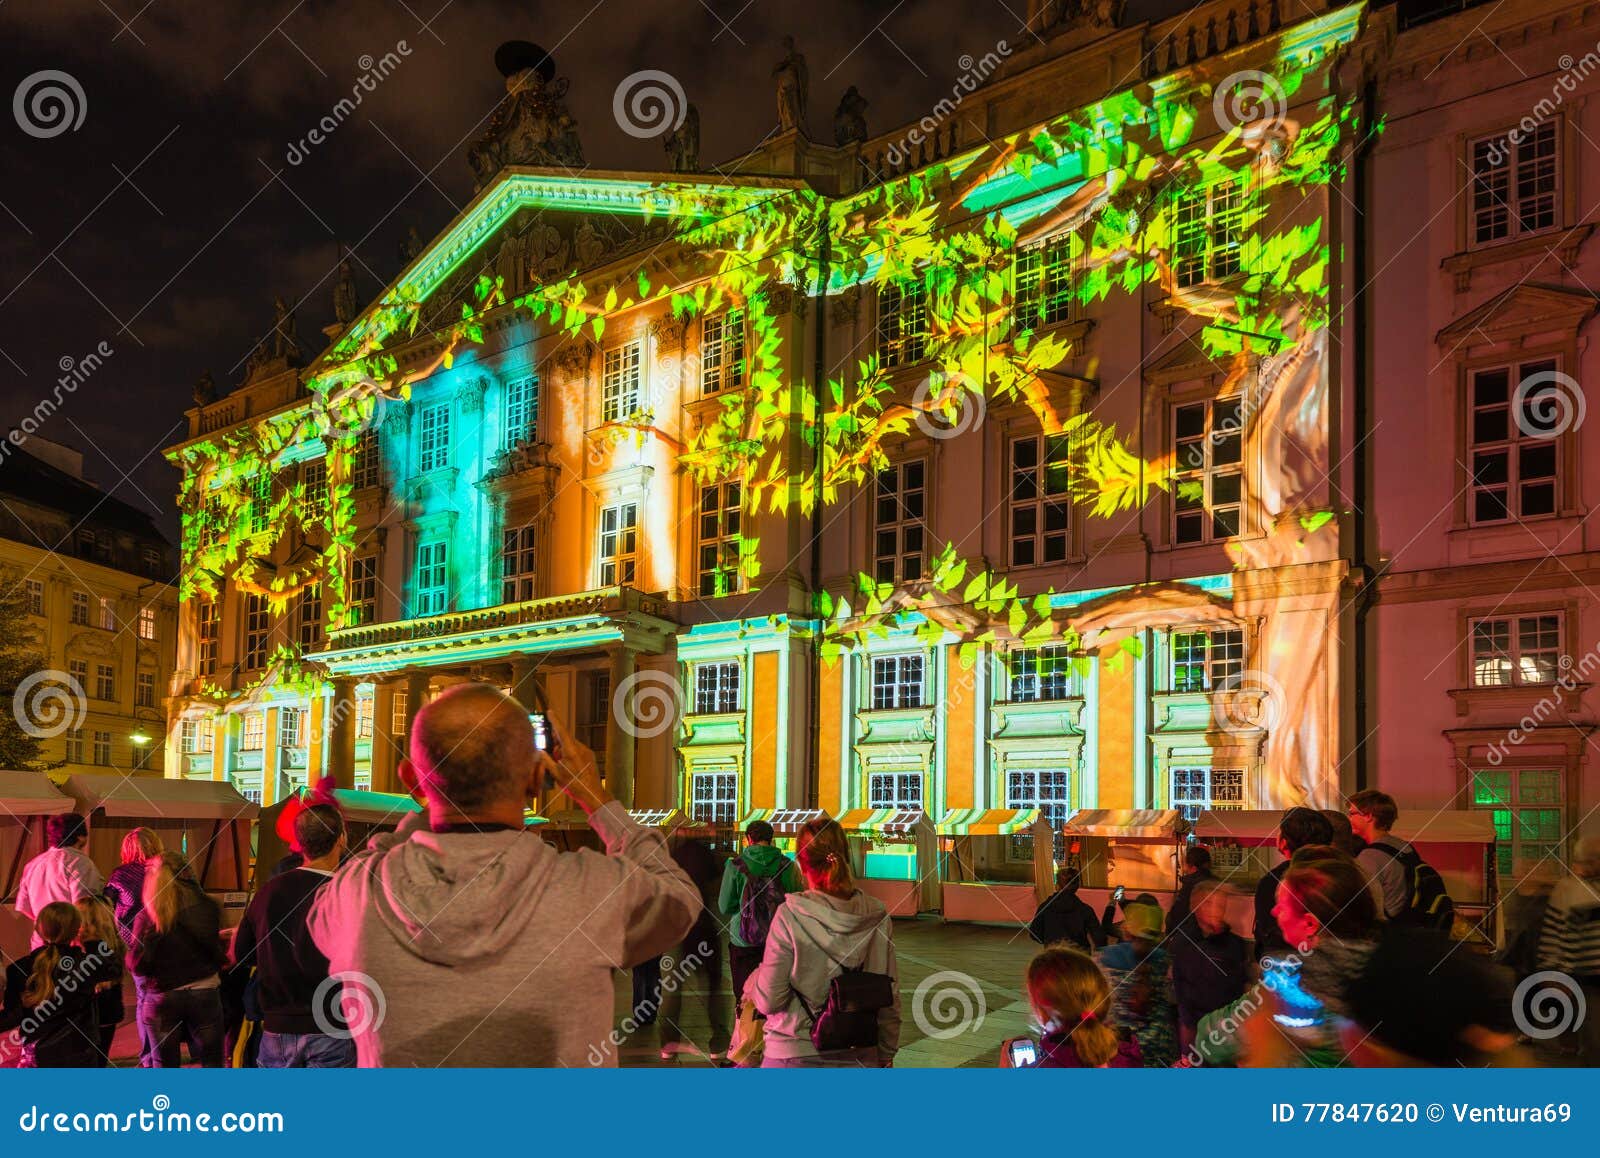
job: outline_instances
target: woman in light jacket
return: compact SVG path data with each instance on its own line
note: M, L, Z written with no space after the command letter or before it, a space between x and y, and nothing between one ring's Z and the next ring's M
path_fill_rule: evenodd
M855 887L844 832L835 820L820 818L805 825L798 837L796 859L807 887L804 892L789 894L774 916L760 967L751 978L748 995L765 1018L763 1067L838 1066L889 1066L899 1043L900 1005L892 926L884 904ZM831 980L848 967L890 977L894 1000L877 1014L877 1043L819 1053L812 1040L813 1018L826 1007Z

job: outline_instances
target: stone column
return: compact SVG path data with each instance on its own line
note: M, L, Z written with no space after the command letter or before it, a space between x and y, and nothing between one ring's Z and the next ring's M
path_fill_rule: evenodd
M511 661L511 695L530 713L540 711L543 701L537 683L538 664L533 659L526 657L517 657Z
M430 681L430 674L425 671L409 671L406 676L407 701L406 708L406 725L404 734L396 738L401 755L409 751L409 739L417 714L427 701Z
M632 721L627 715L626 682L636 671L636 653L624 644L616 644L609 651L611 701L608 707L605 782L611 794L627 808L632 808L636 740Z
M356 680L350 676L337 676L331 682L333 695L328 710L329 753L327 772L333 776L336 788L349 789L354 788L355 746L357 728L355 694Z

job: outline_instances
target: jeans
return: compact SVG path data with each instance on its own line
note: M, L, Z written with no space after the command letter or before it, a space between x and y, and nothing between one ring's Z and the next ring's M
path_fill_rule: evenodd
M146 1030L144 1019L139 1013L147 999L146 992L149 985L141 975L133 974L132 978L135 992L135 1023L139 1044L138 1065L142 1068L152 1068L155 1064L149 1036Z
M262 1033L257 1060L258 1068L353 1068L356 1064L356 1049L352 1039L319 1033L291 1034L266 1031Z
M221 1068L223 1064L223 1016L219 990L213 987L200 989L180 989L163 992L148 987L141 996L137 1015L141 1033L150 1038L153 1068L180 1068L182 1063L182 1045L187 1042L191 1058L205 1068Z

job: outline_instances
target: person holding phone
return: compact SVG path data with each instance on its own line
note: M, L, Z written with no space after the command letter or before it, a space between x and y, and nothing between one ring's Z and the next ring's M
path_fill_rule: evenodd
M1075 949L1059 945L1046 948L1033 958L1026 971L1026 985L1030 1006L1044 1030L1036 1049L1030 1039L1016 1039L1007 1043L1010 1062L1016 1068L1139 1068L1142 1064L1139 1042L1119 1031L1113 1015L1111 983L1092 957Z

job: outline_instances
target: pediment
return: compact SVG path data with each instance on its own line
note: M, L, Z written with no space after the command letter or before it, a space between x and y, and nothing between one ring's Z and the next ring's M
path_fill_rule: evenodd
M1237 357L1249 357L1244 355L1226 359L1211 357L1197 338L1191 336L1183 339L1170 351L1148 365L1145 372L1146 381L1154 385L1168 385L1174 383L1192 381L1224 381L1234 372Z
M1519 284L1490 298L1440 330L1435 340L1445 349L1458 349L1485 341L1497 343L1537 333L1574 333L1595 311L1600 300L1589 291L1525 284Z

